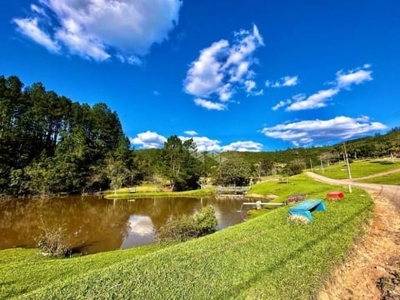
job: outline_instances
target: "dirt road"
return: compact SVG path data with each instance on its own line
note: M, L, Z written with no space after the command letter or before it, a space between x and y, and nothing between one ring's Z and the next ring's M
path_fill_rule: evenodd
M350 299L356 300L373 299L400 299L400 287L396 279L394 284L386 284L387 288L384 292L378 288L379 282L382 282L382 278L387 278L388 282L390 283L396 271L400 271L400 186L384 185L379 184L361 183L355 181L331 179L308 171L307 175L316 180L334 185L341 185L345 187L351 186L365 189L373 198L375 204L373 221L362 240L356 244L352 252L342 265L336 269L331 279L326 285L319 295L319 299L323 300Z
M354 180L338 180L325 177L312 172L305 173L310 177L318 181L324 182L329 184L346 186L350 185L356 187L362 188L371 194L371 193L376 197L378 196L387 198L397 209L400 214L400 186L394 185L388 185L365 183L361 183ZM381 173L378 175L393 173L393 171L388 171L390 172ZM399 172L399 170L394 170L395 172ZM369 178L373 176L371 176L364 178Z

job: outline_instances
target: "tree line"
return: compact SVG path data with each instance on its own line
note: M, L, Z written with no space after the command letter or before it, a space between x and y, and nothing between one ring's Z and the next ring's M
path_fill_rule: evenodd
M132 186L146 181L159 185L167 184L173 190L182 190L195 189L209 184L222 185L248 185L252 179L258 179L263 176L277 174L291 175L300 173L304 168L336 162L344 158L344 148L342 144L325 147L297 148L271 152L249 152L199 153L193 139L182 140L175 135L169 137L161 149L131 150L129 139L124 134L118 115L104 103L90 105L73 101L52 91L47 91L41 82L25 87L17 76L4 77L0 75L0 194L19 195L96 192L111 188L115 189L125 186ZM351 159L368 158L391 155L400 155L400 128L394 128L385 135L377 135L347 142L347 152Z
M107 186L107 177L103 171L108 162L126 159L129 153L129 140L124 136L119 118L105 103L99 103L92 106L75 102L52 91L47 91L42 83L36 83L24 88L24 84L15 76L6 77L0 76L0 192L13 195L26 194L41 194L80 191L92 188L99 189Z

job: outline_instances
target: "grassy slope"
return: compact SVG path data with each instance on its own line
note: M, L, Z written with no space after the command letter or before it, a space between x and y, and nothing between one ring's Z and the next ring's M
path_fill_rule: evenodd
M358 161L355 161L350 164L351 173L353 178L359 178L391 170L400 168L400 161L396 159L393 163L391 160L362 160ZM315 169L314 172L330 178L339 179L348 179L346 164L342 162L341 163L329 166L324 168L324 172L320 169Z
M359 234L363 223L371 213L372 201L364 191L356 190L342 201L334 202L326 202L328 212L313 212L315 222L305 227L295 225L287 222L287 207L280 208L254 219L203 238L186 243L177 245L146 255L123 259L109 257L113 262L106 266L101 254L69 260L55 260L51 268L46 268L46 264L33 264L25 266L21 263L25 260L30 260L33 256L29 255L18 264L18 274L23 274L28 271L32 274L47 274L39 281L26 275L22 279L12 272L13 263L3 258L4 252L0 252L2 278L0 282L2 295L19 295L24 299L215 299L308 299L315 294L334 266L345 256L353 241ZM282 193L286 193L284 187L298 187L302 193L305 186L313 186L316 191L315 197L323 197L332 187L310 181L302 175L291 179L289 184L276 184ZM71 263L76 262L83 269L58 276ZM19 285L20 290L9 289L9 284ZM30 287L27 291L21 290L26 284Z
M40 255L36 249L10 249L0 251L0 299L8 299L14 296L29 292L52 283L64 280L68 278L107 267L119 262L125 261L133 257L140 256L159 250L166 246L154 245L144 247L100 253L98 254L67 259L53 259Z

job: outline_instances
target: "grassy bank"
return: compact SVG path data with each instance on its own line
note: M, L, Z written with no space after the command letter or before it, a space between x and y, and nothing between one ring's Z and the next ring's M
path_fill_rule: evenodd
M214 189L203 189L187 191L177 192L156 192L138 187L134 192L130 192L130 190L126 188L118 190L116 194L112 192L106 194L105 198L110 199L128 199L144 197L202 197L214 194Z
M40 255L37 249L10 249L0 251L0 299L9 299L16 296L34 291L35 289L46 286L52 283L60 282L66 279L102 269L127 260L157 251L166 247L161 245L151 245L143 247L101 253L93 255L69 258L67 259L53 259Z
M314 222L307 226L299 226L287 222L287 207L280 208L241 224L223 230L207 237L141 255L137 255L129 250L119 251L63 260L50 260L22 250L0 251L1 274L0 285L1 297L10 298L15 295L23 299L309 299L317 293L322 284L329 276L331 269L344 258L352 243L362 230L362 224L371 216L372 202L366 192L354 189L353 194L348 194L344 200L335 202L326 202L327 212L313 212ZM297 187L303 192L305 186L315 186L315 197L324 195L333 187L313 182L302 175L292 179L292 184L279 184L282 194L291 194L285 188ZM12 260L7 255L16 255ZM39 274L40 279L35 278L34 274ZM262 185L253 187L263 189Z

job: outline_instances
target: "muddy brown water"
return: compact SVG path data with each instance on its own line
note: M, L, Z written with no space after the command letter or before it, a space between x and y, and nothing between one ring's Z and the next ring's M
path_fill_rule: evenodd
M65 237L70 246L78 253L89 254L112 250L128 248L155 243L157 229L164 225L170 217L175 217L185 214L191 214L210 204L215 208L218 221L218 230L243 222L246 215L245 211L240 211L244 198L233 200L218 200L213 197L201 198L172 198L168 197L158 198L141 198L129 200L110 200L97 197L82 197L62 197L42 199L0 199L0 249L5 249L17 247L36 247L36 239L43 232L43 228L52 229L62 227L65 231Z

